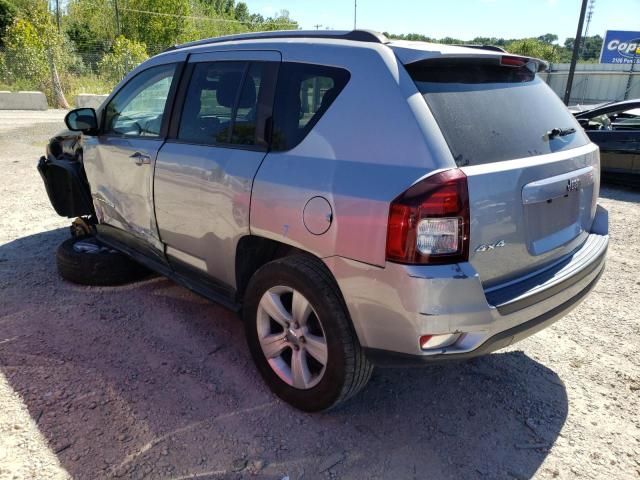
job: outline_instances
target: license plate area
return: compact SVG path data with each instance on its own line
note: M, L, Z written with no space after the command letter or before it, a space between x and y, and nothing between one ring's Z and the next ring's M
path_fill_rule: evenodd
M531 255L537 256L552 250L570 241L583 232L580 211L580 192L573 192L563 197L551 199L547 202L528 205L525 206L525 222L527 233L527 247Z
M588 225L589 221L594 187L592 167L587 167L582 169L530 183L524 186L522 192L527 248L531 255L538 256L555 249L571 241L584 232Z

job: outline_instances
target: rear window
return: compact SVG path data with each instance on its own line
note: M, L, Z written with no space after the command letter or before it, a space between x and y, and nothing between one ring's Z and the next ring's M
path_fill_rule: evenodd
M553 91L533 72L526 67L501 66L496 60L460 60L438 59L408 65L407 69L430 108L446 140L458 166L476 165L545 154L574 148L587 144L588 139L571 114ZM548 138L547 133L554 129L568 129L575 128L575 133Z

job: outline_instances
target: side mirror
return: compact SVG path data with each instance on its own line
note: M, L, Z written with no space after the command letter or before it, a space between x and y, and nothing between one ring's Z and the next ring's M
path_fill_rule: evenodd
M70 131L80 131L86 133L91 133L97 131L98 127L97 115L93 108L78 108L80 109L71 110L66 116L64 120Z

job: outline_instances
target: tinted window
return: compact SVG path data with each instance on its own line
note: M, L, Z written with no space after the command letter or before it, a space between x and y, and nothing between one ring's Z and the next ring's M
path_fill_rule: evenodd
M274 109L274 126L272 138L272 150L288 150L299 144L327 110L348 82L350 75L345 69L315 65L292 63L284 63L280 70Z
M256 62L249 64L245 62L215 62L211 63L200 63L195 66L187 91L177 138L184 141L201 144L223 144L256 145L256 129L261 104L271 112L271 99L265 99L265 90L275 74L275 65L270 63Z
M115 95L106 108L104 133L138 137L155 137L159 136L168 96L176 68L174 64L149 68L134 77Z
M588 139L571 114L553 91L536 75L526 67L506 67L486 60L472 61L466 60L432 60L409 65L407 69L427 102L459 166L474 165L539 155L578 147L588 143ZM550 139L545 134L553 129L568 129L575 128L575 133Z
M179 139L190 142L204 144L228 143L230 135L233 112L246 66L246 62L218 62L216 63L200 63L195 65L186 95L178 135Z
M264 127L267 116L271 116L274 90L277 71L277 64L265 62L252 62L246 76L237 107L231 138L231 143L241 145L254 145L257 141L257 128Z

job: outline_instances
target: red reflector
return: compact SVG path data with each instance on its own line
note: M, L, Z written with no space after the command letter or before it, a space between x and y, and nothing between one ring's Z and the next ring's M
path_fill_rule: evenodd
M407 236L410 228L409 224L411 220L410 216L411 210L408 206L397 204L392 204L390 210L388 229L387 254L395 257L404 258L407 254L407 246L408 248Z
M501 65L508 66L520 67L526 65L527 63L526 59L520 57L508 56L502 56L501 59Z
M424 335L420 337L419 342L421 348L426 348L425 346L429 340L434 336L432 335Z

